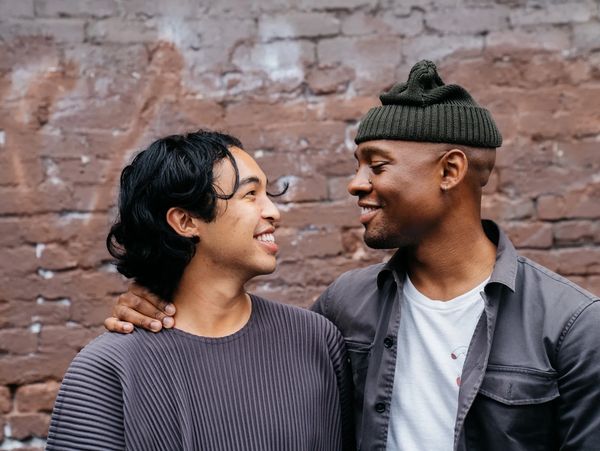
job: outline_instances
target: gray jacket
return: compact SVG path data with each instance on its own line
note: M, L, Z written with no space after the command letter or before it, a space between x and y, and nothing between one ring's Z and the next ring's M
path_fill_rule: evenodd
M483 221L486 234L497 246L496 265L482 295L486 307L475 329L463 367L454 432L454 450L600 450L600 305L599 298L543 267L517 254L512 244L492 221ZM337 325L345 338L351 362L355 387L355 410L359 450L384 450L386 444L396 360L403 357L396 352L396 339L401 316L400 299L404 277L401 253L396 253L390 262L344 273L317 300L313 308Z

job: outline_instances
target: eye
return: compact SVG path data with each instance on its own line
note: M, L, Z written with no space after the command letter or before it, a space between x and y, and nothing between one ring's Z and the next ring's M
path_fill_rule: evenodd
M250 191L249 191L243 196L248 198L252 198L256 197L256 190L252 190Z
M384 162L376 162L378 163L373 163L369 166L371 170L374 174L378 174L382 172L384 168L384 166L388 163Z

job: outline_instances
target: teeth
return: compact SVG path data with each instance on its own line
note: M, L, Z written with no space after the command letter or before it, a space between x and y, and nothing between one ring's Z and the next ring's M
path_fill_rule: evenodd
M273 234L269 233L265 233L260 235L259 235L255 238L259 241L267 242L269 243L273 243L275 242L275 238Z
M362 215L367 214L376 210L377 210L377 208L365 207L361 207L361 213Z

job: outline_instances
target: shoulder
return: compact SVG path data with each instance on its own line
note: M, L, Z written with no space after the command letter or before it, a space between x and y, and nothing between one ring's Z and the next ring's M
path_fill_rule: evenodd
M342 274L332 282L312 306L312 310L323 315L332 320L335 324L339 324L338 319L340 312L351 310L360 310L361 304L369 301L378 290L377 281L379 273L384 269L386 263L381 263L362 268L351 270Z
M337 302L345 300L360 299L362 295L377 289L377 279L378 275L384 267L384 263L373 265L364 268L360 268L348 271L342 274L332 282L324 294L328 302Z
M596 327L600 319L600 299L596 296L573 282L543 266L523 256L518 256L518 275L514 295L522 306L530 313L527 317L543 319L544 327L549 331L555 331L549 335L557 335L557 342L560 343L573 327L589 329L589 327Z
M131 334L123 334L106 332L98 336L85 346L77 355L72 362L71 367L85 365L109 367L119 366L128 361L128 357L138 352L145 346L145 342L152 336L161 334L156 334L140 329L135 329Z
M338 290L350 290L366 286L370 286L376 283L378 275L385 266L385 263L380 263L361 268L351 270L342 274L331 284L331 288Z
M538 294L537 299L551 306L554 304L560 304L565 307L568 305L574 309L584 308L586 306L599 300L598 296L593 294L566 278L535 262L523 256L519 256L518 259L521 275L519 282L519 288L532 290Z

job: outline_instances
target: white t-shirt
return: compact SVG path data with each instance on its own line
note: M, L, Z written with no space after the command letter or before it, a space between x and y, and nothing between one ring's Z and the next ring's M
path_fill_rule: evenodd
M440 451L453 449L453 436L461 374L467 350L477 323L484 308L484 302L480 294L489 278L468 292L449 301L433 301L418 291L407 276L404 284L400 323L397 341L397 359L391 405L391 414L386 449L407 451L422 450Z

